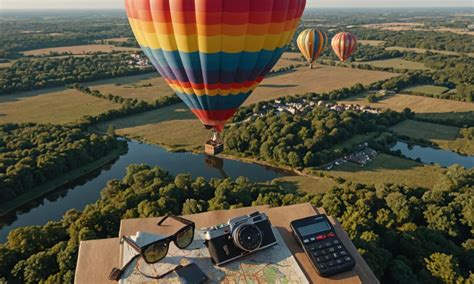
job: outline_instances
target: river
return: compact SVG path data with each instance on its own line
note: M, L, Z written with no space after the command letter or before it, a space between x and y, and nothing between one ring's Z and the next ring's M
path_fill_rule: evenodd
M458 164L466 168L474 168L474 156L466 156L450 151L435 148L431 147L427 147L414 144L409 144L405 142L398 141L392 148L393 151L400 150L402 154L409 158L414 159L420 158L421 162L426 164L430 164L434 163L439 164L443 167L448 167L454 164Z
M65 212L71 209L83 210L87 204L93 203L100 198L100 191L110 179L121 179L125 176L127 166L131 164L147 164L153 166L159 166L174 175L181 173L189 173L194 177L202 176L207 179L229 177L234 179L240 176L246 176L250 181L257 182L268 181L286 175L285 173L269 167L237 161L206 157L204 154L176 153L170 152L159 146L146 144L132 140L128 142L128 152L107 166L71 183L60 189L20 208L16 212L0 218L0 243L5 241L9 231L15 228L32 225L42 225L51 220L60 220Z

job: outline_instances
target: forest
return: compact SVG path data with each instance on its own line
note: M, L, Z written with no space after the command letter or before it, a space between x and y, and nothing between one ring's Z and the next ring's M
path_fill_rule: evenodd
M71 56L58 58L49 58L21 59L15 62L12 66L5 69L0 69L0 95L15 92L52 87L63 86L67 84L77 83L136 74L151 72L153 68L140 68L129 65L130 54L109 54L107 55L95 55L83 57L75 57Z
M275 183L252 183L242 176L234 181L229 179L213 179L208 181L200 177L194 179L188 174L173 176L159 168L145 165L130 165L123 180L111 180L102 191L100 199L82 212L73 209L67 212L60 221L52 221L42 226L32 226L15 229L9 233L7 242L0 245L0 280L28 283L73 283L79 241L117 236L121 218L130 218L162 216L167 213L180 214L192 214L206 211L267 204L277 206L309 202L316 206L321 206L338 219L381 283L467 283L474 281L474 275L469 273L474 270L474 241L472 237L474 230L474 199L471 186L474 182L474 169L469 170L456 166L447 169L442 178L433 189L411 188L400 185L387 185L375 187L347 182L342 182L327 192L316 195L286 190Z
M231 153L238 156L257 157L262 160L295 168L312 167L319 166L345 154L353 149L343 149L333 146L350 138L357 134L364 134L368 132L384 132L391 126L405 119L412 114L408 111L404 113L399 113L387 110L378 115L353 111L336 112L323 107L315 107L310 111L294 116L286 113L276 114L271 112L249 123L234 124L226 131L225 140L225 148Z
M87 164L106 156L120 146L120 142L109 136L102 136L85 132L78 128L65 126L30 124L6 124L0 125L0 204L25 193L46 182Z

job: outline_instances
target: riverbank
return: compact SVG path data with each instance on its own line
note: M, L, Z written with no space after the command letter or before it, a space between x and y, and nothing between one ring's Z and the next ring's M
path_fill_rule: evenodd
M42 185L19 196L14 199L1 204L0 205L0 217L5 216L22 206L69 183L88 174L89 173L101 168L108 164L127 152L127 145L120 143L118 149L113 151L108 155L91 163L62 175L58 178L45 183Z

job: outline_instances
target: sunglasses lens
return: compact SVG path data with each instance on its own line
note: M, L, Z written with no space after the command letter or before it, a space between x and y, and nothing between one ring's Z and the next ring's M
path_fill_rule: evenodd
M155 263L159 261L165 257L168 251L168 246L166 242L159 242L148 247L144 252L144 256L145 260L149 263Z
M190 226L181 231L176 235L176 245L180 248L185 248L191 244L193 240L194 236L194 228Z

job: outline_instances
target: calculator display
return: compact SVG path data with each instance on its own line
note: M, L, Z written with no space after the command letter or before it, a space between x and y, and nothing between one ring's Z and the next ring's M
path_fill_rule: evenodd
M302 236L305 236L315 234L326 231L331 229L330 225L325 221L321 222L315 223L312 224L300 227L297 228L297 229Z

